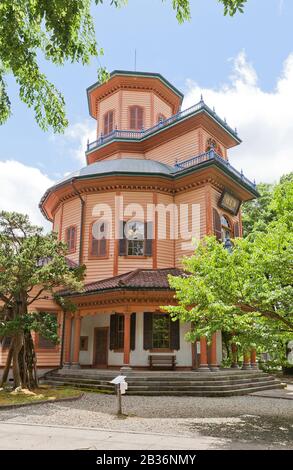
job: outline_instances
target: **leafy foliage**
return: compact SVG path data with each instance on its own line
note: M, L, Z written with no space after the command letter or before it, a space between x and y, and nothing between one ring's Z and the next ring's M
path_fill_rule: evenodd
M54 296L56 290L63 286L67 288L82 289L82 282L85 268L83 266L73 270L68 267L66 260L66 245L58 240L54 233L44 235L42 228L31 225L27 216L16 213L2 212L0 214L0 336L10 336L12 340L3 376L2 383L6 380L12 359L15 386L37 386L36 361L31 332L34 331L55 343L59 341L57 331L57 319L51 314L34 312L34 305L36 301Z
M189 335L189 339L193 341L199 336L211 337L212 333L218 330L224 331L230 338L244 349L254 345L275 349L277 344L283 344L292 337L293 327L293 234L292 230L293 210L293 201L292 197L293 181L289 177L275 188L270 205L276 217L268 224L265 231L256 231L245 239L236 239L231 254L213 237L207 237L201 241L193 256L184 260L184 268L188 274L182 277L170 277L170 286L175 289L178 305L164 308L173 316L185 322L193 322L194 329Z
M217 0L224 5L224 15L228 15L233 16L238 12L243 13L244 11L244 7L247 2L247 0Z
M292 186L293 178L293 173L291 173L282 177L278 185L261 183L256 187L261 196L257 199L244 203L242 207L243 236L253 236L253 233L261 231L262 232L266 232L269 223L277 220L282 217L285 222L290 228L290 221L293 202Z
M103 49L98 47L95 35L95 29L91 9L92 3L98 6L104 5L102 0L39 0L1 0L0 5L0 124L4 123L11 114L11 102L8 95L5 78L7 74L12 74L19 86L19 94L21 99L28 107L33 109L36 121L43 130L50 128L55 132L63 132L68 123L65 113L65 103L62 95L40 69L39 64L40 55L53 64L60 66L67 62L89 64L91 58L103 55ZM180 23L190 19L190 0L172 0L172 6ZM242 12L245 0L218 0L224 7L224 13L232 16L238 11ZM106 68L100 67L98 71L98 78L101 82L110 78ZM127 4L127 0L110 0L110 4L117 8Z

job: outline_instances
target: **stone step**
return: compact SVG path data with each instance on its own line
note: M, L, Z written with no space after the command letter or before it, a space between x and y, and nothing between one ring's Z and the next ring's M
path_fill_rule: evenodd
M223 390L217 391L188 391L184 392L176 391L145 391L141 392L133 391L127 391L127 395L148 396L193 396L216 397L223 397L243 395L247 395L254 392L267 390L278 389L283 388L278 384L273 385L266 385L240 389L232 389L234 390L229 389L224 391Z
M206 388L202 387L193 388L192 390L187 389L181 390L182 389L154 390L155 389L143 390L133 389L129 388L127 391L127 395L138 396L194 396L219 397L239 395L246 395L254 392L268 390L284 388L278 383L272 383L270 384L250 384L246 386L238 387L229 387L217 389L210 387ZM76 383L65 383L58 383L59 386L67 386L69 385L79 389L96 391L101 393L114 394L115 391L113 386L105 388L105 387L96 385L90 386L90 384L87 386ZM47 382L51 385L57 385L53 382Z
M267 374L260 372L252 372L246 373L246 372L235 374L225 374L209 373L199 374L195 372L191 375L185 376L165 376L167 375L146 376L130 374L126 377L128 382L145 382L168 381L176 382L185 381L189 381L193 382L200 381L216 381L221 380L248 379L250 380L254 378L268 376ZM95 380L107 382L113 379L117 374L111 375L92 374L84 375L86 374L70 373L66 374L58 373L50 373L45 377L51 378L60 377L73 378L77 379L81 381L88 380L95 381Z
M161 396L165 395L178 396L227 396L248 394L254 392L278 388L282 388L281 382L274 377L259 371L238 371L234 372L220 371L221 372L200 373L196 372L184 373L159 374L155 373L132 373L128 375L127 380L129 387L127 393L129 395ZM116 371L87 373L82 371L59 370L46 374L45 379L45 383L57 386L69 386L85 390L92 390L102 393L111 394L115 393L115 386L109 382L119 373Z
M174 387L187 386L192 386L197 387L197 386L210 384L210 386L217 386L231 384L244 384L254 382L268 382L275 379L270 376L262 375L264 376L245 378L240 378L234 379L230 378L225 380L216 380L212 382L211 381L201 380L194 381L188 380L172 381L174 380L162 380L164 379L149 382L134 380L131 378L127 378L128 386L135 387L155 387L153 388L168 386ZM90 378L84 378L68 376L56 376L48 378L49 380L57 382L78 382L81 384L85 384L107 386L109 383L109 381L101 380Z
M157 391L162 390L160 391L172 390L176 391L193 390L221 390L243 388L247 388L259 386L280 384L279 382L273 379L269 381L250 382L246 382L241 384L237 383L221 384L214 385L208 384L187 385L187 384L178 386L170 384L169 385L163 384L159 384L155 386L152 384L151 386L145 385L133 385L129 384L128 391L145 391ZM114 386L111 384L99 384L87 382L82 384L78 382L63 380L65 381L50 381L51 383L60 384L70 384L81 387L105 389L110 390L114 389Z
M61 381L47 380L45 384L50 385L56 387L69 387L78 388L84 390L95 390L107 393L115 393L115 389L114 385L101 385L88 383L84 384L77 382Z
M238 389L245 389L254 387L274 385L278 383L274 381L264 382L251 382L240 384L211 385L202 384L202 385L191 386L185 385L187 386L165 386L167 385L153 387L143 386L129 386L128 390L131 391L137 390L135 391L166 391L170 390L179 391L201 391L208 390L206 391L220 390L224 390L231 389L229 390Z

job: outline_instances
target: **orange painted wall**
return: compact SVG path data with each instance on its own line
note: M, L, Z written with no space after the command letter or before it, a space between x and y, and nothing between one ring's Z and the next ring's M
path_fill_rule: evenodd
M166 224L164 224L164 219L157 216L157 221L158 227L157 231L158 235L157 246L157 268L161 268L174 267L174 252L175 242L171 236L171 230L172 218L171 211L174 204L174 197L170 195L158 194L157 199L158 205L161 204L167 208L169 205L170 209L167 213L166 219ZM166 239L163 239L165 232L167 236Z
M62 234L61 238L64 242L65 238L66 228L73 225L76 226L77 230L76 245L76 249L74 253L69 253L67 257L77 263L79 258L79 252L80 230L81 204L81 203L78 197L76 198L65 203L64 204L62 220Z
M192 233L192 237L198 235L201 239L206 233L206 212L205 191L204 186L175 196L175 202L177 205L184 204L188 204L189 208L189 225L187 225L187 216L184 212L181 214L185 215L180 219L186 226L190 232L192 232L191 215L191 208L192 204L196 204L198 208L195 217L195 227L196 231ZM188 244L188 240L185 241L182 237L175 241L175 261L176 267L181 267L182 263L182 256L189 256L194 253L194 248L189 246L187 248L186 243Z
M153 125L157 123L157 118L158 114L162 114L167 118L171 117L172 113L172 111L171 106L166 103L156 95L154 93L154 114L155 116Z
M116 192L108 192L106 193L99 193L86 196L86 214L85 218L86 222L84 229L84 256L83 260L87 267L86 276L86 283L113 276L114 250L114 240L109 240L108 258L99 258L91 259L90 254L90 248L89 244L91 225L94 221L100 218L95 210L95 206L97 211L100 204L107 204L111 208L112 214L112 223L114 226L115 209L114 205ZM103 209L101 205L99 209Z
M97 133L98 137L101 133L104 133L103 124L103 117L105 113L111 110L114 110L114 127L119 127L120 115L120 108L119 104L120 96L120 91L114 93L110 96L99 102L98 107Z
M98 102L97 136L104 132L103 125L103 117L107 111L114 110L114 129L117 125L117 129L130 130L129 115L129 106L138 105L144 107L144 129L151 127L157 123L157 116L160 112L167 118L172 115L172 110L170 105L169 105L152 91L128 90L120 90Z
M174 165L176 161L182 161L197 155L199 154L199 129L196 129L161 145L153 149L146 152L145 154L145 158L163 162L170 165Z
M205 152L207 147L207 142L209 138L213 138L216 140L222 151L223 156L226 160L227 158L227 150L223 143L216 139L215 139L213 135L205 129L202 128L201 132L202 134L202 139L203 147L201 151L201 152Z
M58 234L58 237L61 227L61 222L62 210L62 206L60 206L56 212L54 216L54 220L52 230Z

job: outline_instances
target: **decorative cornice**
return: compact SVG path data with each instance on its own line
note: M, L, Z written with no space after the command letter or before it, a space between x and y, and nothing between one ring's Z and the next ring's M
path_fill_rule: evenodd
M161 305L167 302L170 303L174 303L174 296L172 292L166 291L165 295L160 295L154 290L151 295L145 296L139 296L139 291L135 291L132 295L127 295L127 297L119 297L113 298L112 296L107 298L96 299L91 301L90 298L76 303L77 308L81 311L82 315L82 309L92 309L100 307L111 307L120 306L124 307L130 304L136 305L140 305L156 304ZM96 294L93 293L90 297L94 297Z
M204 186L207 182L213 183L217 187L222 189L224 187L211 178L206 178L201 180L192 182L186 185L183 185L179 187L171 186L165 186L154 184L153 185L149 184L124 184L102 185L97 185L83 188L79 188L79 193L82 195L86 194L86 195L90 194L121 191L135 191L154 192L164 194L168 194L174 196L183 192ZM53 206L52 213L54 216L57 211L62 203L67 202L77 197L73 191L61 197L58 202Z

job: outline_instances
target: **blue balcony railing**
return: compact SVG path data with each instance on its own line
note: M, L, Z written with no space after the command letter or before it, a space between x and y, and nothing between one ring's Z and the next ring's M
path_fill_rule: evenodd
M256 189L256 183L251 181L246 177L244 175L242 170L240 172L233 167L229 162L222 157L217 154L213 149L209 150L209 151L181 162L177 162L175 165L175 174L198 165L205 162L212 161L218 162L220 165L225 167L231 172L238 178L242 180L245 184L254 189Z
M180 112L166 119L147 129L143 129L139 131L127 130L121 130L115 129L110 133L106 135L102 135L96 140L92 142L88 142L87 147L87 151L90 151L107 143L113 140L117 139L134 140L138 140L142 139L151 134L185 118L200 110L204 110L217 120L217 122L225 128L229 132L235 137L237 138L237 130L230 127L225 120L223 120L210 108L201 100L200 102L187 109Z

